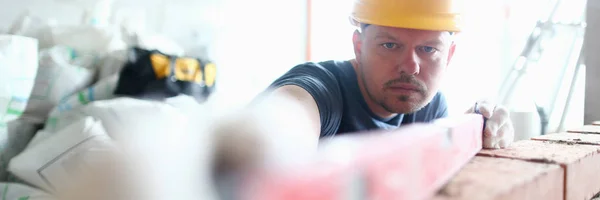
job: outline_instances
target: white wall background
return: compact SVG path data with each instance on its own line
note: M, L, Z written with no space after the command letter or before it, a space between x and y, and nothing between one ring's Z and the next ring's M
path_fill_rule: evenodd
M297 64L304 62L306 45L306 2L302 0L256 0L252 1L242 0L226 0L223 4L223 20L220 27L215 48L216 57L221 67L220 86L221 94L214 97L221 102L232 102L228 105L246 102L264 89L275 79Z

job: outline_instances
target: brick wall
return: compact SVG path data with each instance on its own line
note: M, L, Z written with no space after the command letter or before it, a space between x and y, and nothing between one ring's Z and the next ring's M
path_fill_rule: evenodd
M600 191L600 153L600 126L588 126L570 129L567 133L551 134L532 138L532 140L518 141L507 149L493 150L482 150L439 192L434 199L545 199L588 200Z

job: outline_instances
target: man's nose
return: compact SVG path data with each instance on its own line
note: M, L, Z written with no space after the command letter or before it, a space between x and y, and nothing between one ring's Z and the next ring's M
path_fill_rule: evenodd
M399 64L399 72L401 73L405 73L411 75L418 75L420 71L420 67L419 60L417 53L413 50L414 51L409 51L404 53L401 57Z

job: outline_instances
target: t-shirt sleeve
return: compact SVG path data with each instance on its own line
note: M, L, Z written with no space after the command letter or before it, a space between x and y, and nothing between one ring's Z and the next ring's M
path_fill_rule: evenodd
M436 110L435 108L435 115L434 119L444 118L448 116L448 106L447 101L445 97L442 93L438 93L438 106Z
M334 136L340 126L343 110L341 90L336 77L333 73L317 63L307 63L294 67L272 83L269 88L270 90L287 85L296 85L306 90L314 99L318 107L320 116L321 128L320 137Z

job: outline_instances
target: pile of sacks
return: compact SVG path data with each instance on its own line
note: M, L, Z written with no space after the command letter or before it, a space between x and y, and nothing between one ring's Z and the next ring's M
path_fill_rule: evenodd
M163 37L132 34L118 27L72 26L60 26L28 15L16 21L8 33L0 35L0 95L0 196L9 200L55 199L61 191L80 191L84 185L88 189L81 193L63 193L62 199L116 199L107 194L100 195L91 191L109 191L103 187L128 186L125 180L145 180L146 185L137 189L146 191L145 195L167 199L178 198L165 187L193 187L195 192L210 199L212 185L207 183L210 165L211 143L210 134L206 134L211 112L189 96L185 95L159 100L146 100L123 96L116 96L114 92L123 66L129 60L127 51L133 46L149 49L157 49L169 55L181 56L184 52L178 45ZM111 184L89 181L91 175L99 179L113 177ZM125 165L134 170L123 171ZM118 164L114 164L115 158L120 158ZM95 185L82 184L84 180ZM169 185L164 182L179 183ZM127 191L136 191L132 187ZM150 195L147 191L156 191ZM176 195L193 195L180 193Z

